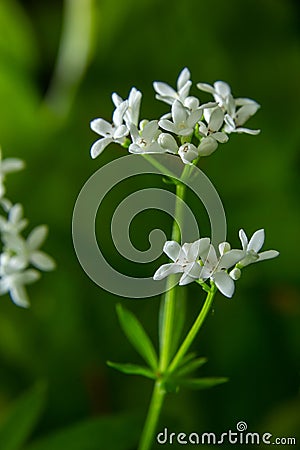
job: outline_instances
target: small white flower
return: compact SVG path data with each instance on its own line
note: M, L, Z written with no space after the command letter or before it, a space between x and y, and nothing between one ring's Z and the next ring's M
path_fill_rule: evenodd
M12 234L17 234L21 232L27 225L28 223L27 219L23 219L23 208L21 204L15 204L8 209L8 216L7 220L4 216L0 216L0 231L7 234L7 233Z
M49 271L55 269L55 262L52 257L39 249L45 240L49 229L44 225L40 225L32 230L26 240L22 236L10 234L4 237L5 247L6 251L12 252L17 256L14 256L15 260L25 267L31 263L36 268L43 271Z
M202 138L199 147L199 156L207 156L213 153L217 148L219 143L225 143L228 141L228 137L223 131L219 131L223 125L224 117L224 113L221 108L218 107L212 110L210 109L204 109L204 117L207 122L207 126L203 121L199 122L199 134L204 137Z
M234 266L238 262L245 256L245 251L241 250L230 249L230 243L224 242L219 245L220 258L217 255L215 249L211 244L208 253L202 257L203 266L200 277L204 281L209 278L213 281L220 292L225 296L231 298L234 292L235 288L234 282L231 276L226 272L229 268Z
M277 257L279 254L279 252L275 250L270 250L259 253L259 251L264 244L265 236L264 229L257 230L252 236L249 242L245 232L242 228L239 232L239 236L242 244L243 249L246 253L245 257L238 263L237 267L241 268L253 263Z
M258 103L253 100L244 98L242 99L233 99L231 95L228 99L227 109L228 113L224 117L225 124L224 131L228 133L236 132L237 133L244 133L254 135L260 134L260 130L255 130L242 127L247 120L255 114L260 107ZM237 105L239 107L237 110Z
M141 154L146 153L165 153L165 150L159 145L157 141L161 131L159 130L157 120L153 120L145 124L141 130L138 130L134 124L131 124L130 128L130 132L132 139L133 143L129 147L129 152Z
M202 238L192 243L186 243L182 246L174 241L167 241L164 246L163 250L174 263L171 263L162 265L155 273L153 277L154 280L160 280L172 274L180 273L184 274L180 277L179 285L185 285L194 281L200 277L201 267L198 261L199 257L207 253L209 246L210 238Z
M5 188L4 183L6 175L9 173L15 172L21 170L25 167L25 163L21 160L17 158L6 158L2 160L2 156L1 147L0 149L0 199L2 199L5 193Z
M128 107L124 115L124 119L128 129L129 130L132 123L137 126L139 121L140 108L142 96L142 93L134 87L130 90L127 101L128 103ZM120 106L124 101L117 93L113 93L112 98L113 102L116 107Z
M123 123L125 113L128 107L128 101L124 101L117 106L113 114L112 118L113 122L112 124L101 118L94 119L90 124L91 129L102 137L102 138L96 141L91 148L91 156L94 160L109 144L113 142L123 144L125 136L127 136L129 132L127 128Z
M182 145L181 145L178 151L178 153L182 160L184 164L192 164L193 159L194 160L199 156L199 152L197 147L191 143L186 143Z
M172 106L172 121L165 119L161 119L159 122L159 126L165 130L173 133L180 136L188 136L193 134L194 128L196 124L203 114L203 109L199 108L191 112L178 100L175 100Z
M24 263L19 260L15 257L10 257L7 253L2 253L0 257L0 295L8 293L15 304L21 307L28 307L29 303L28 296L24 285L35 282L40 276L39 272L33 269L29 269L25 270Z
M175 100L179 100L187 107L192 110L198 108L199 104L199 100L195 97L189 96L189 92L192 85L192 81L190 79L191 75L189 70L185 67L180 73L177 80L177 91L166 83L164 82L154 82L153 85L154 89L157 93L156 95L156 99L160 100L172 106Z
M223 81L216 81L213 86L210 85L206 83L198 83L197 85L198 89L212 94L215 100L221 108L226 109L228 98L231 94L231 90L230 85Z

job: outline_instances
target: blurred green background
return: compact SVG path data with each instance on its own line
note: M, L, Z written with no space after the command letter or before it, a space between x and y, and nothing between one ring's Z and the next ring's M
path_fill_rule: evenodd
M115 304L120 301L137 314L155 342L159 299L129 300L117 298L99 288L85 275L75 256L71 236L72 211L78 194L85 181L101 166L127 152L112 144L97 160L91 161L89 150L96 137L89 129L89 121L96 117L111 118L112 106L110 95L115 90L125 98L133 85L143 92L142 117L157 118L168 110L167 106L154 100L152 80L162 80L174 85L179 71L186 66L190 68L193 81L213 82L218 79L230 82L235 96L254 98L263 106L248 127L262 129L260 136L232 135L229 143L203 162L202 168L217 188L227 212L228 240L237 247L239 227L249 234L262 227L267 231L265 249L277 248L281 253L279 259L249 267L238 282L235 296L230 301L218 294L214 309L195 345L199 354L210 358L202 375L228 376L231 382L208 391L193 393L185 391L169 396L160 423L160 429L166 426L174 431L225 432L241 420L247 421L249 431L267 431L276 436L300 436L299 360L300 352L299 254L300 98L300 55L299 4L290 0L168 1L148 0L105 0L33 1L0 0L0 141L5 156L15 156L26 160L27 170L8 177L7 188L10 199L23 204L31 225L49 223L50 233L45 249L57 260L57 269L29 288L32 308L24 311L13 305L8 296L0 297L0 420L9 436L19 433L15 444L5 440L5 431L0 432L0 449L69 450L135 449L151 392L151 383L146 380L119 374L106 367L106 360L140 362L120 330L115 313ZM98 225L107 258L121 271L125 263L113 249L108 230L114 205L127 193L146 186L164 186L157 177L138 177L135 181L116 188L101 210ZM150 228L162 228L169 236L171 223L166 214L145 212L133 222L132 237L138 248L147 249ZM195 285L188 286L188 324L200 308L202 293ZM145 268L141 265L126 266L126 270L138 276L150 275L159 266L157 261ZM206 102L210 98L196 89L192 92Z

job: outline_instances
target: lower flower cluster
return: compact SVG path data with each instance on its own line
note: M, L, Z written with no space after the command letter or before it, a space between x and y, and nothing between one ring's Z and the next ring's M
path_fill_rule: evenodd
M263 229L256 231L249 241L244 230L240 229L239 235L243 249L231 249L229 242L223 242L218 245L218 252L211 243L209 238L202 238L192 243L185 243L181 246L175 241L167 241L164 246L163 251L174 262L162 265L153 276L154 280L160 280L172 274L182 274L179 280L180 286L196 281L206 290L208 287L205 281L210 280L224 296L231 298L234 294L235 288L234 282L240 278L242 269L246 266L253 263L277 257L280 253L275 250L270 250L259 253L265 239L265 234Z
M55 263L52 257L39 249L45 240L48 232L47 225L41 225L33 229L26 239L22 234L23 230L27 227L28 221L23 216L23 208L21 204L13 204L5 196L5 189L4 182L6 174L12 172L20 170L24 167L24 162L16 158L7 158L2 161L0 152L0 205L5 215L0 215L0 236L2 244L2 249L0 255L0 296L8 293L15 304L21 307L29 307L29 301L25 286L38 280L40 276L40 271L47 271L55 269Z

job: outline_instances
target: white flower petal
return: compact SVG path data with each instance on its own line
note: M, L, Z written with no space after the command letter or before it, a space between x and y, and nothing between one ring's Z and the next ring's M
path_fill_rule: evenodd
M200 108L196 110L191 112L186 121L187 125L187 127L193 128L200 118L201 118L203 114L203 110Z
M128 136L129 131L126 125L120 125L119 128L118 126L114 132L113 138L117 140L118 139L124 138L127 134Z
M8 217L10 222L14 223L12 224L17 224L21 219L23 216L23 208L21 204L14 204L9 211Z
M237 126L243 125L248 119L256 113L260 106L256 103L250 103L252 104L247 104L241 107L236 113L235 118L235 122Z
M0 172L2 172L4 174L21 170L25 167L25 164L23 160L16 158L5 158L1 163L1 167Z
M191 75L189 70L186 66L180 73L178 77L177 83L177 87L178 91L190 80Z
M21 284L30 284L36 281L40 278L40 274L37 270L33 269L29 269L27 270L21 274L19 280Z
M226 125L224 128L224 130L226 133L230 133L235 131L236 125L235 127L235 123L233 119L229 114L225 114L224 119L224 121Z
M248 246L248 239L246 234L244 230L242 229L240 229L239 232L239 237L242 244L243 251L244 250L246 250Z
M257 230L252 236L249 242L247 249L248 251L253 250L254 250L257 254L263 245L265 238L264 228L259 230Z
M183 286L195 281L195 278L191 276L186 273L183 273L183 274L180 279L179 284L179 286Z
M261 132L260 131L259 129L255 130L241 127L239 127L234 130L237 133L243 133L253 135L257 135Z
M197 98L193 96L190 96L184 99L184 106L190 109L190 110L194 110L198 108L200 103L198 98Z
M30 261L34 267L35 266L38 269L45 271L49 271L54 270L56 266L55 262L53 258L47 254L41 251L34 251L31 256Z
M177 100L173 103L172 108L172 116L174 123L181 123L186 121L187 117L187 113L186 109L182 104L180 101Z
M121 125L123 122L124 115L128 107L128 101L126 100L119 105L117 107L113 113L113 118L112 116L113 122L117 127Z
M231 89L228 83L227 83L223 81L216 81L214 84L214 86L216 93L220 95L221 97L225 98L231 94Z
M201 271L201 267L199 263L197 262L190 262L184 269L184 273L185 273L191 277L192 277L195 279L199 279Z
M156 134L158 130L158 124L157 120L152 120L146 124L142 131L142 136L148 143L148 141L150 142L154 139Z
M183 270L182 266L177 264L171 263L167 264L165 264L160 267L155 273L153 276L153 279L156 280L160 280L172 274L183 272Z
M228 269L234 265L245 257L245 251L243 250L238 250L234 249L227 252L221 256L218 266L219 269Z
M175 134L177 134L177 129L174 123L169 120L165 119L163 119L159 121L158 125L162 128L167 131L169 131Z
M179 256L179 255L181 248L180 244L178 242L174 241L168 241L164 244L163 251L171 260L176 261Z
M90 128L99 135L104 137L109 135L110 136L113 134L114 130L113 126L108 122L105 120L101 118L97 118L90 122Z
M274 258L278 256L279 254L279 252L275 250L269 250L267 251L266 251L259 253L258 258L259 256L258 261L261 261Z
M165 96L174 97L174 99L176 95L176 91L170 86L167 83L163 82L157 82L157 81L153 83L154 90L161 96L163 97Z
M138 145L133 143L132 145L131 143L128 149L129 152L135 154L141 154L146 153L145 149L142 148Z
M215 90L214 87L206 83L197 83L197 87L198 89L203 91L206 92L213 94Z
M48 232L48 227L45 225L41 225L34 228L29 235L27 239L27 244L30 250L35 250L40 247L45 240L47 236Z
M108 145L113 142L113 138L109 137L105 138L102 138L96 141L92 146L90 152L92 158L94 159L101 154Z
M20 285L14 285L10 290L10 295L12 300L17 306L21 307L26 308L30 306L28 295L24 286Z
M189 79L178 91L178 95L181 100L184 101L184 100L189 94L190 89L192 85L192 83Z
M209 248L210 243L210 239L208 238L202 238L192 243L184 244L184 250L185 250L188 261L194 261L198 259L201 254L207 254L207 252Z
M212 135L214 139L220 143L224 143L228 142L229 139L227 135L223 132L214 132L216 133L212 133L214 134Z
M221 256L227 252L231 250L231 247L229 243L227 242L223 242L219 244L219 252Z
M219 291L225 296L229 298L231 298L234 292L235 288L234 282L230 276L225 272L218 272L213 276L213 280Z
M221 108L218 107L213 110L209 120L208 127L211 131L218 131L222 125L223 123L224 118L224 114Z
M116 108L117 107L123 102L122 96L121 98L117 93L116 93L112 93L112 100Z

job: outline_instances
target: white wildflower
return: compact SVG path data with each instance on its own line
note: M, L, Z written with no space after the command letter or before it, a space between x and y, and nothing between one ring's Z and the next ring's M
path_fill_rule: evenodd
M215 249L211 244L208 253L202 257L203 266L200 277L204 281L210 279L214 282L219 291L225 296L231 298L235 289L234 281L227 272L229 268L234 266L238 262L245 256L245 251L241 250L230 249L230 243L224 242L219 245L220 258L217 255Z
M201 270L201 267L198 260L202 255L206 254L209 247L210 238L202 238L192 243L186 243L181 246L175 241L167 241L164 246L163 250L174 263L171 263L162 265L155 273L153 277L154 280L160 280L172 274L182 273L179 283L179 285L184 285L192 282L199 278Z
M0 257L0 296L8 292L12 300L17 306L24 307L28 307L29 303L28 296L24 285L32 283L38 280L40 276L39 272L33 269L25 269L24 263L17 258L16 257L12 257L5 253L2 253Z
M124 101L116 107L112 118L113 122L112 124L101 118L94 119L90 124L91 129L102 137L93 144L90 151L93 159L97 157L109 144L113 142L121 144L124 143L125 138L129 132L127 128L123 123L125 113L128 107L128 101Z
M133 124L131 124L130 129L130 133L133 141L130 145L128 150L132 153L136 153L140 154L147 153L165 153L165 150L159 145L157 141L159 136L161 132L158 127L158 122L155 120L148 122L140 130Z
M279 252L275 250L270 250L259 253L259 251L264 244L265 236L264 229L257 230L252 236L249 242L245 232L242 228L239 232L239 236L242 244L243 249L246 253L245 257L238 263L237 267L241 268L253 263L277 257L279 254Z
M203 109L199 108L191 112L178 100L175 100L172 106L172 121L165 119L161 119L159 122L159 126L165 130L173 133L180 136L189 136L193 134L194 128L196 124L203 114Z

